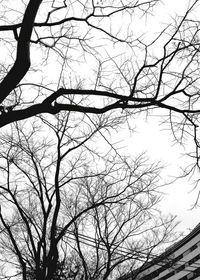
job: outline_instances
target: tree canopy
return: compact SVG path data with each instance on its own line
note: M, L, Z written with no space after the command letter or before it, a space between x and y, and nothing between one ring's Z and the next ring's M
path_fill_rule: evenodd
M13 125L12 131L1 134L0 196L1 205L0 218L0 277L7 279L39 280L68 279L114 279L151 259L159 250L173 238L172 234L175 224L174 217L170 215L165 217L158 209L158 204L160 200L161 170L160 164L149 162L144 154L132 159L121 155L105 141L104 146L104 151L100 151L94 142L100 132L105 135L108 123L101 120L98 124L78 117L76 113L69 112L50 119L41 119L37 121Z
M172 113L178 113L189 124L195 124L194 115L200 113L197 106L198 94L198 51L198 21L190 18L199 2L194 0L184 15L169 23L160 33L149 39L135 30L134 19L138 24L138 17L148 17L153 11L154 6L160 4L158 0L144 1L77 1L73 2L59 1L40 1L28 1L2 2L0 31L2 48L7 50L1 65L1 93L2 113L8 113L1 117L1 127L13 121L27 118L42 113L56 113L63 110L87 113L101 114L113 109L132 109L132 111L157 107L163 108ZM96 100L88 106L86 96ZM70 102L70 95L77 97L77 101ZM59 102L61 96L66 98ZM104 99L104 104L98 102ZM49 75L51 70L54 75ZM80 66L84 67L82 72ZM119 23L123 21L123 25Z
M149 163L143 155L131 160L121 153L110 140L110 134L125 124L132 128L132 120L144 112L148 116L153 112L158 112L173 134L175 141L181 144L188 138L193 139L194 149L189 155L195 160L185 174L192 173L199 164L199 147L198 132L200 108L199 103L199 39L198 0L189 1L184 14L178 15L164 25L159 25L155 33L150 29L152 16L156 16L157 7L163 3L158 0L86 0L82 1L50 0L2 0L0 12L0 46L2 55L0 62L0 124L1 130L0 165L1 181L0 188L1 210L0 214L1 226L0 252L2 265L1 269L2 277L10 279L9 264L14 266L16 275L26 280L33 279L108 279L123 272L125 260L129 270L152 257L154 251L163 242L168 242L174 223L174 217L163 218L156 206L159 201L159 185L160 165ZM98 145L99 137L103 140L105 145L103 151ZM86 235L90 231L91 239ZM90 243L90 249L86 246Z
M193 137L196 151L193 155L198 166L198 156L199 144L198 138L199 92L199 37L198 0L189 2L184 14L178 15L164 26L156 29L156 35L149 27L152 16L156 16L157 9L162 3L157 0L143 1L86 1L35 1L2 1L0 28L1 39L0 44L3 55L1 61L0 101L1 103L0 128L10 123L42 114L56 114L62 111L72 111L84 114L105 114L112 111L116 117L128 117L142 111L151 112L158 109L169 124L176 141L183 143L186 137Z

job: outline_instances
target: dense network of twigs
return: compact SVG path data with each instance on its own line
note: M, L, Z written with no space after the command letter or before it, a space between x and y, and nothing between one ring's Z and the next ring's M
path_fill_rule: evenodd
M158 0L86 0L82 1L50 0L0 0L0 46L1 50L0 71L0 126L3 132L0 142L1 178L0 188L1 214L0 250L1 276L5 279L23 278L23 280L82 279L111 279L124 273L125 265L131 269L143 262L148 261L159 244L168 241L173 225L173 218L162 219L155 207L159 200L158 191L160 167L155 164L147 164L142 155L130 162L127 158L120 155L114 145L106 139L110 132L141 112L151 113L155 109L169 125L175 140L182 144L190 136L195 142L195 152L190 154L196 161L185 173L192 173L199 164L199 147L198 132L200 108L199 103L199 79L200 75L199 52L200 47L199 34L199 22L195 15L198 10L198 0L192 1L183 15L177 16L155 35L148 36L151 30L147 27L145 31L141 29L144 19L151 23L151 14L156 16L157 6L163 4ZM104 152L100 151L95 144L98 134L105 143Z

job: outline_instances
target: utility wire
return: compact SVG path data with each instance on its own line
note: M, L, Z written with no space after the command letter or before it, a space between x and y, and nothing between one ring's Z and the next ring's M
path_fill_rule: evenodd
M79 233L78 235L79 235L80 240L79 240L81 243L91 247L96 248L97 242L94 238ZM121 246L117 246L119 247L114 251L119 255L123 256L127 256L129 254L133 255L133 252L129 249ZM159 262L154 264L157 265L161 267L166 264L167 264L171 261L173 261L173 258L167 257L169 258L160 260L157 261ZM137 255L134 259L140 261L144 261L144 258L146 258L146 254L143 252L134 252L134 255L138 254ZM76 241L73 231L67 230L67 232L73 237L67 237L74 241ZM106 247L105 246L102 242L98 242L98 246L100 246L100 249L107 251ZM188 262L186 261L179 260L173 265L180 265L185 264ZM195 265L196 264L193 264L188 267L196 269L199 268L199 264ZM148 255L153 258L159 258L159 256L151 253ZM192 272L192 271L186 268L185 267L182 271ZM174 268L175 271L178 268Z

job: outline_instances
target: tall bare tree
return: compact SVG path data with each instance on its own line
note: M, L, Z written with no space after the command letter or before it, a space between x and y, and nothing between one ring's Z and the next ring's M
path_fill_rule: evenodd
M198 0L188 1L188 7L184 15L178 17L150 39L141 32L143 19L151 21L151 14L157 13L156 6L163 4L158 0L124 0L99 0L71 1L51 0L47 1L37 0L1 0L0 19L1 74L0 79L0 126L6 133L1 139L1 170L2 174L1 191L1 247L3 251L2 267L11 260L24 278L49 279L60 277L56 273L63 271L62 266L66 268L65 261L70 262L65 256L65 248L69 246L69 238L74 238L72 243L77 252L70 255L72 267L68 269L76 278L107 277L120 268L120 262L129 257L120 256L117 246L128 248L126 242L129 236L124 240L122 233L127 228L133 226L131 217L142 222L153 214L150 210L154 206L155 182L158 171L157 167L152 165L141 170L137 162L130 163L118 154L112 146L102 155L93 142L98 132L109 143L105 135L109 131L129 121L130 117L144 111L149 112L157 109L169 124L176 141L183 144L186 137L192 137L195 145L193 156L196 162L187 170L186 174L193 172L195 167L199 167L199 142L198 137L199 111L199 22L194 13L198 8ZM96 264L96 270L92 271L87 261L94 252L85 250L83 239L87 235L80 225L87 225L94 230L91 234L93 242L99 246L96 254L101 257L92 259ZM153 230L153 246L150 239L139 246L140 252L145 245L146 256L159 240L155 241L156 231ZM122 232L110 222L109 217L119 211L118 224L122 226ZM51 139L44 139L44 133L48 135L50 129L54 133ZM140 197L134 191L128 192L136 187L144 196ZM156 224L141 224L153 229ZM115 205L115 199L123 202ZM167 236L164 231L160 238ZM131 199L137 203L130 204ZM146 211L140 212L140 207ZM83 270L79 269L79 262ZM57 115L55 124L54 115Z
M103 151L98 150L94 144L97 132L105 134L109 124L102 118L88 123L86 119L74 117L75 113L68 113L64 116L59 114L56 118L38 120L31 123L29 122L12 126L12 130L1 136L0 197L1 210L0 215L0 256L1 278L6 279L21 279L25 280L34 279L113 279L121 274L126 263L130 268L148 260L159 249L159 245L169 241L171 237L171 232L175 224L174 217L163 218L157 208L159 200L159 182L160 166L155 164L148 164L144 155L138 157L134 160L120 156L114 148L108 154L105 143Z

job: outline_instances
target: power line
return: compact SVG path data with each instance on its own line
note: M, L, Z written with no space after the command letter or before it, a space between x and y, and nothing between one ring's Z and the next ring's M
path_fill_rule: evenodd
M138 254L137 255L134 259L138 260L139 261L144 261L144 258L146 258L147 254L143 252L135 252L133 253L130 249L120 246L119 245L115 251L118 255L125 256L129 255L128 254L134 255ZM81 243L91 247L96 248L97 244L97 242L96 239L93 238L80 233L77 235L79 236L79 240ZM169 264L170 261L172 261L173 263L174 259L169 257L166 259L159 260L157 261L159 262L154 264L157 265L161 267L164 265ZM76 239L73 231L67 230L67 232L73 237L67 237L74 241L76 241ZM106 246L100 241L99 243L98 241L98 245L100 249L107 251ZM180 260L173 264L180 265L185 264L188 262ZM159 258L159 256L151 253L150 254L147 255L149 256L153 258ZM199 265L197 266L193 264L192 263L189 267L194 269L199 268ZM189 270L186 268L185 268L181 271L186 271L191 272L191 270ZM178 269L179 268L174 268L174 270Z

